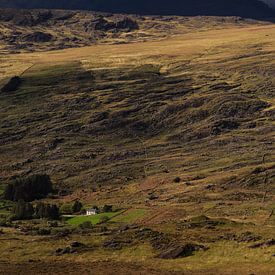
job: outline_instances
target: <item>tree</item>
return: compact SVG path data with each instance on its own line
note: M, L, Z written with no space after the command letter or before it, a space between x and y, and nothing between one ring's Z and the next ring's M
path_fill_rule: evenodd
M80 212L83 206L81 202L78 200L76 200L72 206L72 212L75 213Z
M3 197L8 200L13 200L14 188L12 184L8 184L7 186L6 184L6 188L5 186Z
M73 213L72 206L71 204L64 204L60 207L60 211L62 214L66 214L68 215Z
M46 215L46 205L44 203L40 202L36 205L35 212L35 217L38 218L44 218Z
M48 218L54 220L58 220L60 217L59 210L58 206L54 204L55 205L48 205L47 208L48 206L47 212Z
M112 205L104 205L102 211L105 212L112 212Z
M14 201L18 201L21 199L28 202L32 201L36 199L40 199L46 197L49 193L53 191L52 184L52 183L49 176L47 175L34 175L24 178L20 178L16 179L12 182L7 185L4 191L4 199Z
M35 217L38 218L44 218L53 220L57 220L60 218L59 209L57 205L45 204L41 202L40 202L36 205L35 212Z
M19 200L14 207L12 211L16 219L20 220L27 219L31 219L34 213L34 209L31 203L26 202L23 200Z

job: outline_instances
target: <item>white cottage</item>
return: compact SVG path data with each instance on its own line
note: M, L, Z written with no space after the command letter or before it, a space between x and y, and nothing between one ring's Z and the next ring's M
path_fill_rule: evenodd
M88 208L90 209L86 209L86 215L91 216L89 215L94 215L98 214L99 210L98 212L98 209L92 208Z

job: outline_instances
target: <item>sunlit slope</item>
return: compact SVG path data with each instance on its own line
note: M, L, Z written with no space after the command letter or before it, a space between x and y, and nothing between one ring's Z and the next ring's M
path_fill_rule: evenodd
M207 178L217 181L237 179L246 177L249 185L250 174L257 166L262 165L273 175L274 170L274 121L275 29L273 25L267 25L189 33L160 41L117 45L102 45L48 52L1 56L1 71L7 76L22 73L22 84L17 91L0 95L0 133L1 151L0 156L2 181L7 181L11 176L31 173L46 172L61 186L68 186L73 189L77 187L90 187L98 184L115 183L123 184L133 181L139 181L151 176L164 177L179 176L189 181ZM260 172L256 186L260 185L263 176Z

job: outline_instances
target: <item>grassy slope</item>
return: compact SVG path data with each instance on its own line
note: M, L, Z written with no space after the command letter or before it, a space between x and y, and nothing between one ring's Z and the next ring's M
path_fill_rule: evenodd
M90 216L76 216L68 219L67 222L72 225L77 225L82 224L82 223L87 221L91 221L92 224L95 225L99 223L100 223L102 217L106 217L110 219L111 219L115 216L119 214L119 212L111 212L107 213L101 213L96 215Z
M266 166L270 167L274 161L272 157L272 144L268 143L272 136L273 92L272 76L274 71L273 26L257 27L191 34L163 41L114 46L99 46L38 54L10 55L10 62L15 59L22 64L31 60L34 66L24 73L22 87L15 93L1 95L1 138L3 143L1 157L2 165L1 179L6 179L13 174L47 171L62 185L74 187L86 187L99 183L113 182L122 183L170 171L187 180L197 177L234 176L251 171L262 163L262 156L266 154Z
M210 250L197 252L191 257L173 260L162 260L155 257L160 252L154 249L149 241L138 241L117 251L105 249L101 244L113 235L94 234L90 236L73 235L67 238L54 239L36 236L29 236L7 229L1 237L1 256L9 265L3 263L2 270L11 272L21 264L26 272L42 271L40 262L26 263L31 259L40 260L48 273L73 270L63 264L69 261L77 264L80 270L93 270L99 274L116 271L123 274L142 270L147 274L156 274L171 270L193 274L248 274L274 274L274 246L252 249L248 247L254 241L238 240L239 236L249 231L265 240L272 238L274 234L274 216L268 217L274 208L274 149L274 130L274 25L189 33L162 41L121 45L102 45L61 51L4 56L1 70L14 63L15 71L29 64L35 65L23 75L23 83L18 91L9 95L0 94L1 122L1 177L4 181L13 175L44 171L49 173L58 184L76 191L63 200L79 198L90 204L111 204L131 209L114 218L110 226L114 228L123 223L134 223L141 227L148 227L175 237L178 243L191 241L205 244ZM53 254L56 248L65 246L76 239L94 248L82 254L68 255L57 258ZM225 222L211 228L204 226L189 228L186 224L186 220L203 214ZM234 121L239 127L221 126L220 121ZM183 180L180 184L172 183L177 175ZM259 166L267 170L258 172L254 169ZM267 174L268 186L262 185ZM87 260L97 262L90 266ZM97 185L94 193L89 190ZM148 199L154 193L155 200ZM265 189L268 193L263 201Z
M175 17L164 18L157 16L114 15L108 15L100 13L80 11L73 11L52 10L49 16L49 11L33 10L6 10L0 9L0 53L4 55L10 52L16 53L23 52L32 52L80 47L98 44L120 44L134 42L139 42L158 40L179 34L191 32L195 30L206 30L213 27L216 29L223 29L232 26L242 27L251 24L266 24L266 22L260 22L232 17L223 18L217 17L205 17L201 18L191 17ZM124 28L104 29L104 24L100 20L107 22L121 22L126 18L138 23L138 28ZM50 40L43 40L43 36L32 36L38 32L43 34L52 35ZM99 28L95 28L95 22L99 22Z

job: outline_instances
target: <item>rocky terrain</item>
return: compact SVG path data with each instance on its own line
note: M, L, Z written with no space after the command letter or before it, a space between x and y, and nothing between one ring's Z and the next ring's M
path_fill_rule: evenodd
M92 45L100 43L117 44L133 42L158 40L179 34L191 32L195 29L198 30L208 29L212 27L217 28L222 28L231 26L235 24L241 27L250 24L255 24L259 22L238 17L228 17L224 18L214 17L179 17L145 16L125 15L78 11L42 10L24 10L0 9L0 50L2 53L17 52L21 52L62 49L74 47L80 47Z
M72 0L61 0L57 1L51 0L0 0L0 7L5 8L25 8L29 9L38 8L63 9L80 10L90 10L114 13L125 13L155 15L170 15L193 16L203 15L204 16L240 16L248 18L255 18L260 19L267 18L271 19L275 17L275 11L270 8L264 1L254 0L240 0L236 1L228 0L191 0L142 0L131 0L133 1L117 0L110 1L106 0L80 0L76 1Z
M272 60L273 54L268 47L272 40L272 35L264 34L261 44L252 40L243 46L239 40L233 42L231 36L226 40L208 40L209 31L219 19L201 18L193 19L178 18L178 24L172 31L168 28L168 39L154 42L139 42L140 34L136 34L137 43L113 45L110 41L109 33L117 35L115 22L101 15L87 15L98 18L93 28L108 35L109 45L81 48L64 51L28 54L6 54L1 57L2 63L1 124L1 138L3 163L1 177L5 181L15 175L43 171L51 174L62 183L74 187L86 187L113 182L125 183L161 173L168 174L174 170L189 180L188 174L205 176L225 170L230 172L251 166L252 170L262 163L262 158L266 154L266 161L272 163L272 142L267 138L272 136L273 107L272 98L274 88L271 76L274 72ZM50 28L56 28L55 24L32 23L47 15L38 11L33 13L31 19L23 13L23 22L33 28L40 28L40 32L25 33L22 37L35 42L22 42L26 47L23 52L29 52L36 48L41 51L45 43L47 48L56 47L60 50L60 45L54 46L54 42L43 41L58 35L50 34ZM263 28L263 32L273 30L273 25L247 21L241 22L228 18L224 19L223 27L221 31L221 17L216 32L226 39L226 33L231 34L233 24L235 34L246 32L246 28ZM5 91L5 82L20 69L20 77L12 92ZM134 30L127 34L142 30L142 24L127 17L115 16L122 22L128 22ZM161 34L171 22L170 18L158 18L156 25L153 18L147 18L155 27L159 25ZM15 43L7 44L5 51L12 53ZM20 28L22 23L17 16L8 20L9 24L17 19ZM196 31L192 33L191 24L196 24ZM207 23L200 29L197 25ZM220 165L215 164L218 156ZM156 33L154 40L160 40ZM18 157L17 150L22 152ZM19 41L21 36L15 36Z
M111 217L84 228L67 222L67 216L55 222L43 219L4 221L11 213L14 202L0 199L0 274L30 273L61 274L75 274L75 266L84 274L92 271L98 274L242 274L274 274L274 198L275 194L274 123L275 27L269 22L242 19L238 17L180 17L120 15L86 12L36 10L30 11L3 10L0 14L1 51L0 62L0 194L13 179L42 174L49 175L57 192L41 201L60 205L81 200L85 207L113 205L116 211Z

